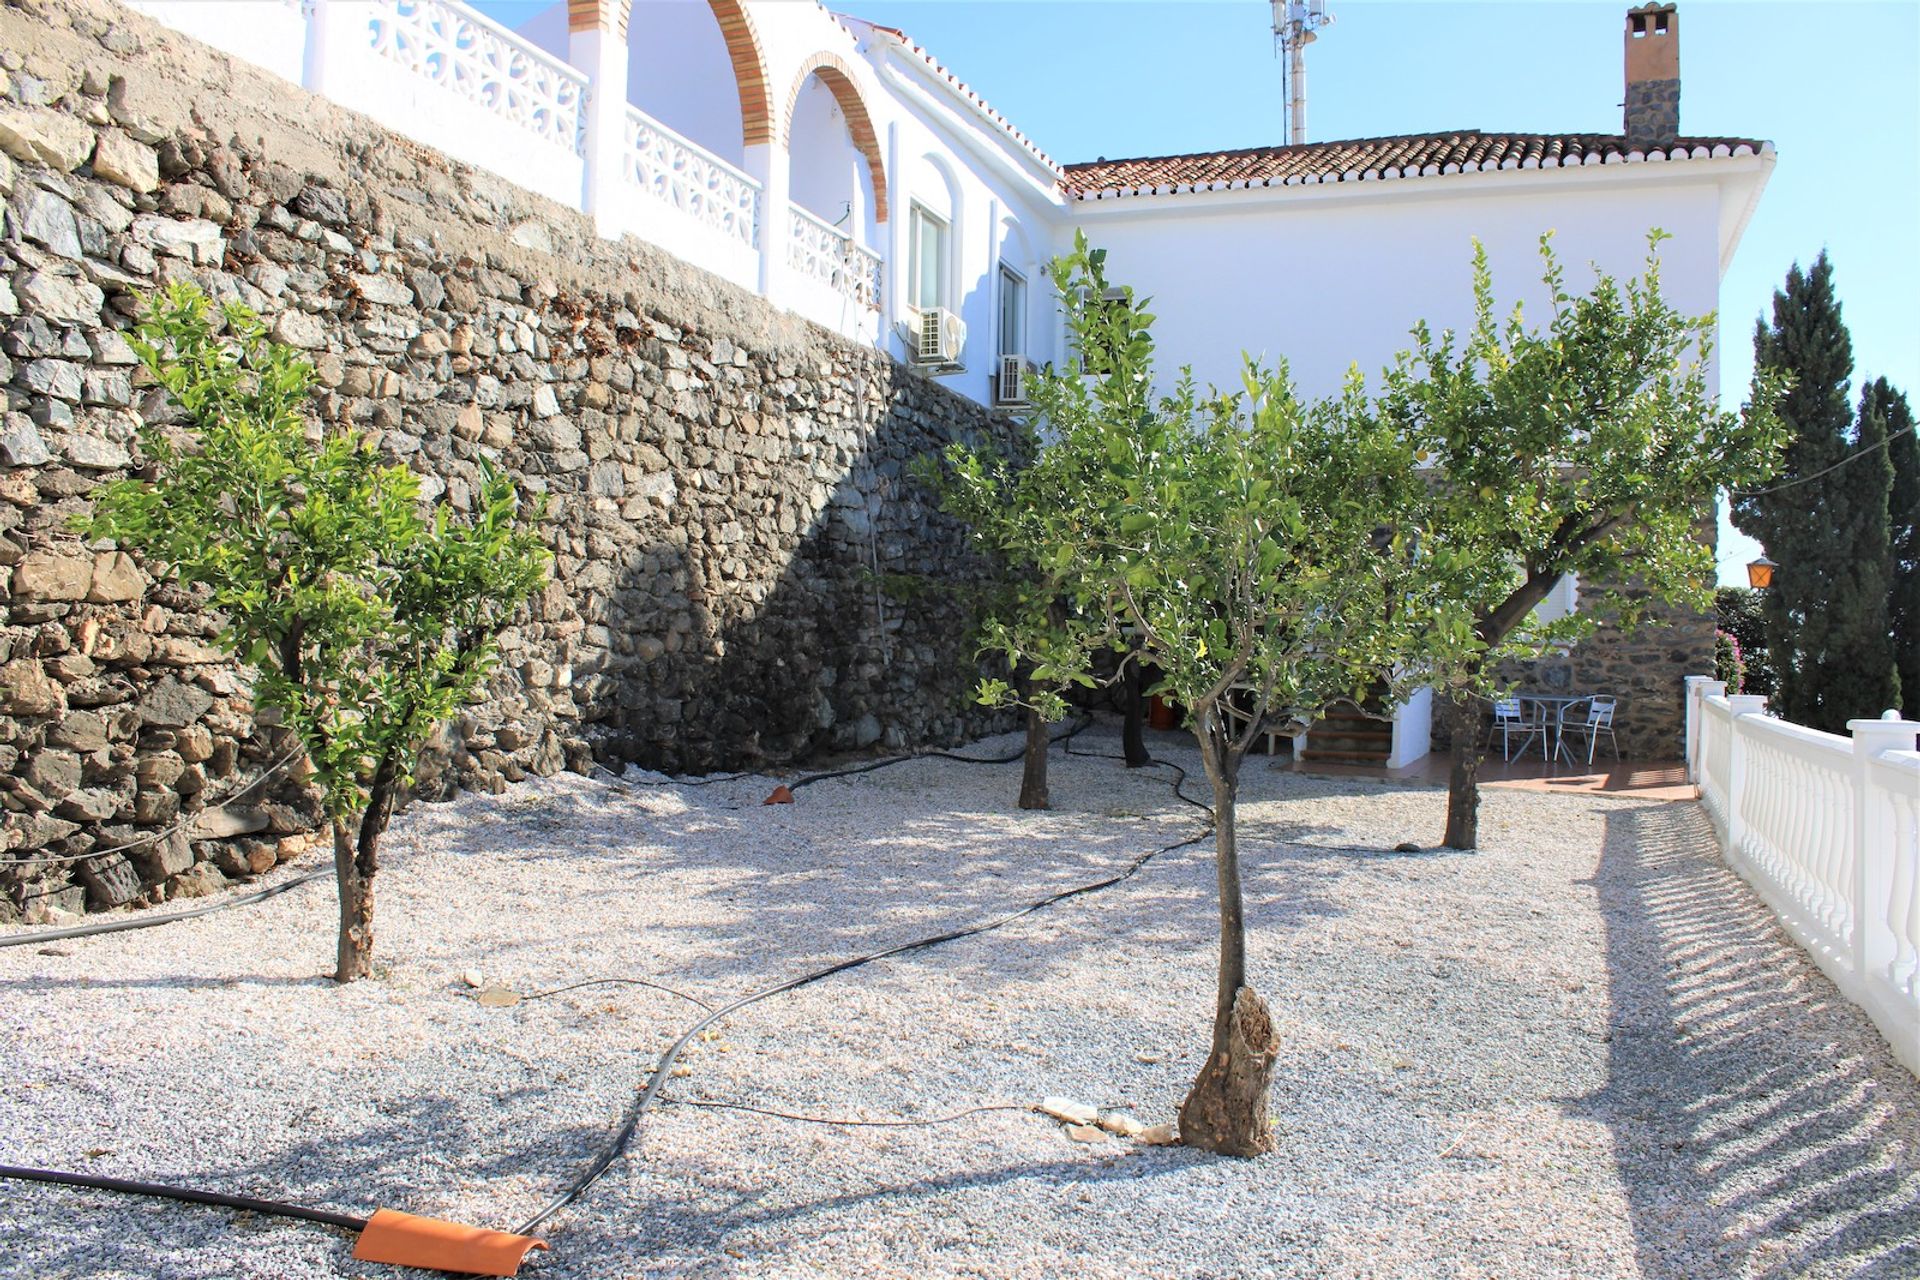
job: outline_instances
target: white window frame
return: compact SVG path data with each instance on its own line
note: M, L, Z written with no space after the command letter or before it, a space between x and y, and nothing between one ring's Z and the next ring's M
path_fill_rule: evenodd
M917 202L911 202L908 224L908 266L907 287L909 308L917 312L938 309L952 310L952 222L935 214ZM937 270L935 278L935 300L930 305L922 305L918 297L922 276L922 239L921 228L923 223L937 229Z
M998 281L996 351L997 355L1026 357L1028 345L1028 308L1029 298L1027 277L1002 260L998 265ZM1011 311L1016 331L1011 340L1007 332L1009 315L1008 296L1010 288L1017 291L1017 304Z

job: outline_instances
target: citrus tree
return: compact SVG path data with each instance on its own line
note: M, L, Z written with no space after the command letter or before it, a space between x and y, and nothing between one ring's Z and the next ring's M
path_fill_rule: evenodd
M383 464L370 444L349 427L312 433L302 412L313 383L313 369L296 351L270 341L261 320L238 303L215 308L198 288L179 282L151 298L132 347L184 416L180 426L151 425L142 433L145 473L97 489L86 532L140 552L158 575L202 591L206 607L222 620L221 645L253 671L255 705L274 713L307 751L331 826L340 908L336 977L342 983L369 975L373 956L373 896L379 841L429 733L478 688L493 662L495 638L513 613L546 579L548 557L535 533L538 505L522 503L510 476L483 464L469 515L424 503L417 476L403 466Z
M1427 472L1421 583L1432 630L1422 640L1453 738L1445 844L1462 849L1477 846L1480 699L1498 687L1504 660L1537 656L1589 634L1598 615L1631 629L1655 600L1704 611L1712 606L1716 573L1712 544L1702 533L1719 487L1746 487L1773 474L1785 436L1773 409L1783 385L1777 375L1762 369L1741 412L1722 410L1707 387L1715 317L1685 315L1662 296L1656 229L1640 276L1622 281L1600 271L1586 294L1572 294L1546 235L1539 242L1550 306L1545 328L1530 327L1518 306L1501 322L1484 246L1474 243L1474 323L1463 336L1417 324L1413 345L1387 373L1377 415L1415 448ZM1582 612L1544 625L1533 611L1568 573L1583 583Z
M1101 648L1124 644L1162 674L1157 689L1185 705L1213 795L1219 922L1217 984L1210 1051L1180 1110L1181 1141L1203 1149L1250 1157L1272 1148L1266 1098L1279 1043L1266 1004L1250 982L1236 819L1240 767L1267 723L1277 718L1310 722L1327 704L1400 676L1417 626L1408 610L1388 604L1417 596L1406 583L1418 488L1410 446L1374 415L1356 383L1337 401L1308 405L1297 399L1284 373L1248 365L1240 388L1202 394L1184 372L1166 395L1154 393L1151 318L1131 297L1107 289L1103 254L1080 239L1050 270L1078 342L1103 341L1087 361L1094 374L1049 370L1035 395L1060 489L1041 509L1021 512L1025 560L1062 569L1071 610L1084 621L1070 639L1027 654L1018 628L1000 633L1008 647L1066 684L1088 681ZM1017 505L1036 499L1040 490L1015 485L1001 491ZM1004 685L988 682L981 695L990 701L1011 697Z

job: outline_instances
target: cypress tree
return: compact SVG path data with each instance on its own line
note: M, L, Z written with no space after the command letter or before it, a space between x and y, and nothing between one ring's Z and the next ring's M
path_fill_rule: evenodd
M1893 475L1889 496L1889 532L1893 577L1888 611L1903 704L1907 718L1920 718L1920 437L1916 437L1914 416L1907 397L1881 378L1868 387L1885 418L1888 460Z
M1848 571L1829 595L1834 613L1822 705L1825 720L1810 723L1841 733L1848 718L1877 716L1887 708L1899 706L1900 694L1890 619L1890 604L1894 580L1889 517L1893 472L1887 451L1888 425L1885 408L1871 383L1864 389L1848 461L1836 474L1842 499L1832 514L1833 538L1838 555L1847 559Z
M1896 694L1888 616L1889 552L1886 517L1891 476L1884 452L1841 466L1858 445L1850 393L1851 345L1833 285L1831 264L1823 250L1809 271L1795 265L1773 300L1772 322L1756 323L1755 366L1785 371L1793 381L1778 410L1793 434L1775 482L1755 494L1734 496L1734 524L1758 540L1778 563L1766 608L1768 650L1781 685L1773 708L1786 719L1840 733L1849 718L1879 714Z

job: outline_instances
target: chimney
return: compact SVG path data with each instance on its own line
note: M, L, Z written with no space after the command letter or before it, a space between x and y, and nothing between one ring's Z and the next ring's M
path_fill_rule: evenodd
M1677 11L1673 3L1651 3L1630 9L1626 17L1624 131L1629 146L1640 147L1669 143L1679 135L1679 104L1680 94Z

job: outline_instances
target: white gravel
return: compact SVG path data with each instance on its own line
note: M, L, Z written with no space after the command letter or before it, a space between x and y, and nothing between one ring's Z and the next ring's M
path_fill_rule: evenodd
M1286 1043L1273 1095L1280 1150L1254 1163L1118 1142L1079 1145L1041 1116L1003 1111L940 1127L847 1129L669 1105L648 1119L637 1149L553 1223L524 1276L1487 1277L1920 1277L1920 1087L1720 863L1696 805L1489 790L1478 854L1361 853L1438 835L1445 801L1439 790L1288 776L1249 761L1241 813L1256 984L1271 1000ZM380 1205L509 1228L538 1209L596 1149L692 1006L644 987L595 987L504 1009L481 1008L458 975L471 967L521 993L596 976L648 977L718 1002L849 954L970 921L1099 874L1196 826L1155 771L1055 753L1052 813L1015 811L1018 769L922 761L805 789L794 807L761 807L768 779L620 791L570 775L409 811L395 823L378 889L379 978L341 989L329 983L334 902L324 881L258 905L156 930L0 951L0 1160L236 1190L361 1213ZM690 1054L669 1093L827 1115L896 1118L1061 1095L1168 1121L1205 1048L1215 952L1210 845L1166 855L1123 886L1060 904L995 933L878 964L742 1010ZM342 1232L184 1206L14 1183L0 1185L0 1275L29 1277L386 1277L406 1273L352 1262ZM1185 738L1165 733L1154 751L1194 766ZM1075 745L1114 751L1104 727Z

